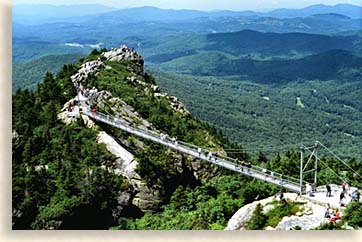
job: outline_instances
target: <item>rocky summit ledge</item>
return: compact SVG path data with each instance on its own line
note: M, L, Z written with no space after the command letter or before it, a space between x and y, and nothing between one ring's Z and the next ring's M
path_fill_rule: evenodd
M312 198L306 195L300 196L296 193L284 193L284 198L290 202L303 202L304 204L300 212L298 212L294 215L283 217L276 227L267 227L266 230L289 230L299 226L303 230L310 230L315 228L328 221L324 216L326 204L329 204L331 208L342 210L342 217L344 207L341 207L339 203L339 195L342 191L342 187L331 183L332 197L326 197L326 191L325 186L318 187ZM246 230L248 221L250 220L257 205L260 204L263 206L263 213L266 214L269 210L274 208L269 204L278 199L276 195L271 197L248 204L239 209L230 219L225 230ZM350 193L351 194L358 188L350 187L348 194L343 201L346 205L351 201Z

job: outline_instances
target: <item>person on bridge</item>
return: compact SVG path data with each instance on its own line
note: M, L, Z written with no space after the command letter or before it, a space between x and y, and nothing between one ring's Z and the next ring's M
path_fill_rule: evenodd
M208 158L210 161L212 157L212 153L211 150L208 154Z
M199 156L201 156L201 152L202 152L201 148L198 148L198 152Z
M96 108L93 108L92 111L92 113L96 114Z
M331 188L329 184L327 184L326 187L327 190L326 197L331 197Z

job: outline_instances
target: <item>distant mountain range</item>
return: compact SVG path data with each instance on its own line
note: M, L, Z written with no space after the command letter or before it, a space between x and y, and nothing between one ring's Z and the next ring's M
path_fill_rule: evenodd
M38 24L56 22L83 22L93 19L93 17L102 19L102 21L112 21L116 20L130 22L157 21L184 21L199 18L237 17L251 17L255 18L259 17L286 18L307 17L318 14L326 14L333 13L346 16L353 19L357 19L362 18L362 7L348 4L339 4L332 6L320 4L300 9L278 9L268 12L242 11L232 11L228 10L214 11L183 10L163 9L148 6L135 8L123 9L118 9L96 4L72 5L65 5L57 6L40 4L42 5L15 5L13 8L13 21L24 24Z
M29 25L48 23L68 20L73 21L73 18L79 17L92 16L112 11L117 9L98 4L91 4L69 5L62 5L58 6L46 4L34 4L30 5L14 5L12 13L13 21L24 24Z
M298 33L264 33L251 30L243 30L243 31L202 35L192 35L175 38L171 38L162 42L155 46L144 48L143 53L145 60L155 63L160 63L169 61L180 57L192 55L199 52L208 52L213 51L225 53L237 57L252 53L258 53L262 56L270 56L279 57L284 56L287 58L299 58L307 55L316 54L335 49L341 49L359 52L362 48L362 44L359 35L341 36L332 36L316 34ZM186 46L181 43L188 43Z

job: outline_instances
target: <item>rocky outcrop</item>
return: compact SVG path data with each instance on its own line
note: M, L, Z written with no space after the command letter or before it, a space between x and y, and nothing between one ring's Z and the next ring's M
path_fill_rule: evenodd
M131 203L139 208L142 212L153 212L157 210L161 201L160 197L157 191L155 191L147 186L145 182L141 178L135 171L137 163L133 154L129 152L126 148L119 144L116 139L105 132L101 131L98 135L97 142L105 144L109 152L110 152L116 156L115 164L115 168L114 172L127 178L133 189L133 194L131 199ZM125 143L125 141L121 141Z
M239 209L232 217L228 222L227 226L224 230L246 230L248 221L250 220L255 209L258 204L261 204L264 208L263 212L265 213L269 210L273 208L274 207L265 207L266 205L267 204L272 202L275 198L276 197L270 197L265 199L248 204ZM285 193L284 196L287 199L295 199L298 195L294 193Z
M134 178L136 175L135 169L137 165L137 163L135 159L134 160L134 155L130 153L127 149L121 146L115 139L115 138L103 131L100 131L97 137L97 143L101 143L105 144L108 150L109 151L117 157L115 164L117 168L115 169L115 173L126 177L130 180Z
M274 230L290 230L294 228L299 227L304 230L309 230L313 229L317 227L322 223L327 221L324 217L324 207L319 205L314 204L309 202L304 206L304 210L303 212L299 212L299 214L290 216L288 217L284 217L279 223Z
M113 48L109 51L102 54L107 60L111 61L115 61L119 62L124 61L128 61L132 63L132 65L129 65L129 69L130 67L132 69L130 70L138 75L143 75L143 71L144 61L141 56L137 54L134 50L129 48L125 45L121 45L120 48Z
M324 206L319 205L312 202L299 196L295 193L284 193L284 198L290 202L295 201L303 202L305 204L300 206L300 211L296 215L288 216L284 217L278 224L275 228L271 227L267 227L266 230L289 230L294 228L299 227L304 230L309 230L319 226L322 223L327 221L324 217ZM269 211L275 207L269 203L276 199L275 196L248 204L244 206L235 213L229 221L226 230L245 230L248 222L252 216L257 204L261 204L263 207L263 213L265 214Z
M178 98L174 96L170 96L166 93L160 93L157 91L155 91L154 96L154 97L159 98L165 98L170 102L170 106L177 112L184 116L189 116L190 114L190 113L186 108L184 104L178 100ZM154 88L158 86L152 88L158 90L160 89L156 88Z
M96 93L92 99L100 108L108 108L112 110L112 115L120 119L125 122L129 125L143 129L156 130L153 125L143 118L136 112L132 106L128 105L121 99L117 97L113 97L111 93L107 91L102 90L102 91Z
M73 80L73 83L78 84L82 83L88 76L93 75L97 75L101 69L105 68L105 66L103 62L99 59L98 60L90 61L87 62L81 65L81 67L78 71L77 73L72 76L71 77L72 82Z
M325 208L325 204L328 203L331 208L338 208L339 210L343 210L339 205L339 194L342 190L341 186L338 186L334 184L330 184L332 191L332 197L326 197L326 190L325 186L317 187L313 197L302 197L295 193L284 193L284 197L289 201L296 201L304 203L298 212L294 215L284 217L275 228L271 227L267 227L266 230L290 230L298 227L304 230L308 230L313 229L328 221L328 220L324 218ZM236 212L229 221L225 230L244 230L256 207L259 203L264 206L263 210L265 214L271 209L273 208L269 203L276 199L275 196L268 198L245 205ZM349 192L351 195L357 189L353 187L350 187ZM351 198L347 194L347 204ZM343 217L343 211L342 212Z

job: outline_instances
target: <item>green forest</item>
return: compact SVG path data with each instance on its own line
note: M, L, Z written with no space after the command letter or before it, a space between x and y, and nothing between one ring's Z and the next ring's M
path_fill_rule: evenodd
M251 149L253 153L261 151L273 155L280 150L297 149L301 143L314 143L317 139L329 147L340 156L346 158L357 158L362 155L359 145L362 141L361 126L362 113L361 106L362 86L360 81L341 82L332 80L328 81L313 80L301 82L292 82L287 84L274 86L239 80L239 78L199 77L166 73L159 71L151 71L157 78L157 82L164 91L178 97L185 103L192 114L201 119L221 129L231 140L240 144L246 149Z
M138 162L136 170L148 186L155 188L159 192L161 200L156 211L144 213L131 203L120 203L120 197L127 192L132 196L133 189L127 180L113 172L115 158L103 145L97 144L96 137L99 131L104 130L123 140L135 140L136 138L106 125L99 124L92 129L87 128L81 118L68 126L56 118L64 103L76 95L70 76L76 73L82 62L99 57L99 51L93 51L89 57L75 64L64 65L56 75L47 72L42 83L37 84L36 90L18 89L13 96L12 185L13 229L224 229L229 219L240 207L253 201L271 196L280 191L278 187L231 172L200 161L201 169L196 177L190 168L190 158L181 155L182 172L175 165L180 155L144 140L142 148L134 142L127 142ZM192 116L185 116L173 111L166 99L156 99L151 92L145 92L143 87L129 81L131 63L127 62L120 63L105 61L110 68L102 70L98 76L89 76L86 82L100 90L106 90L119 97L155 126L160 131L176 136L181 140L207 148L222 148L226 150L242 150L237 154L230 152L228 156L251 162L290 176L299 177L299 151L292 148L268 158L261 152L255 157L247 152L237 143L229 141L228 137L219 129ZM338 161L328 157L320 157L323 161L353 186L359 186L361 182ZM362 226L361 204L351 203L345 217L357 228ZM334 183L340 184L340 180L326 167L320 166L318 180L320 184ZM250 229L260 229L273 218L274 224L281 216L277 207L270 217L250 225ZM362 161L356 158L348 161L349 165L360 174L362 173ZM159 79L145 73L141 78L148 84L159 84ZM290 213L295 212L291 203ZM256 213L254 221L259 219Z

